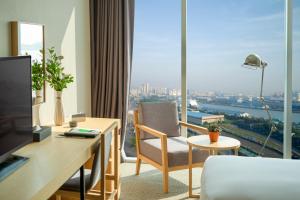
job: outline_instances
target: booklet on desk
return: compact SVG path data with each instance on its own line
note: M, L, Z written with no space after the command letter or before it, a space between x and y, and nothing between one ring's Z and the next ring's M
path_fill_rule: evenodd
M93 138L95 137L100 133L102 132L98 129L94 129L82 128L73 128L69 130L70 131L64 132L65 137L66 136L71 136L84 137Z

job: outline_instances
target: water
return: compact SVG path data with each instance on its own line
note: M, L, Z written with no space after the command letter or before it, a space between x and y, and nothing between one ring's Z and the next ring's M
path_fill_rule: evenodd
M268 119L268 115L267 115L266 111L257 109L245 108L236 107L230 106L217 105L209 104L200 104L200 109L214 110L222 112L229 114L236 113L247 113L254 117L261 117L267 119ZM278 120L283 121L283 112L281 111L270 111L273 118ZM293 122L300 123L300 113L293 113Z

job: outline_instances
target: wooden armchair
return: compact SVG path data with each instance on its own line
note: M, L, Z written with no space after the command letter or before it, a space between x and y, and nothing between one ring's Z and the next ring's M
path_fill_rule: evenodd
M139 175L141 163L143 161L154 166L163 173L163 190L166 194L168 191L168 180L169 172L188 168L188 156L189 150L186 138L181 136L180 131L180 125L194 130L203 134L208 134L208 130L206 128L178 121L178 114L176 102L172 102L148 103L144 103L140 103L134 114L134 119L136 138L136 149L137 153L136 170L136 175ZM195 148L193 151L193 167L201 167L208 156L208 152Z

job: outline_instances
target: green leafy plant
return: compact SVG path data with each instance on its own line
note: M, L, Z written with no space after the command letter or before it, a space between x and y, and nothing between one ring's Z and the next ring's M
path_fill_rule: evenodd
M42 61L34 60L32 63L31 67L32 85L32 90L36 90L35 91L43 89L44 84L46 79L45 74L44 68L43 65L43 59ZM40 50L41 55L43 52L43 50ZM29 55L26 51L25 55Z
M36 60L34 60L32 64L32 89L36 91L39 90L43 89L45 78L45 74L42 63Z
M61 91L66 88L68 84L73 82L74 81L74 77L70 74L66 74L64 73L64 69L61 62L63 58L63 56L57 54L55 51L54 47L52 47L48 49L49 54L49 58L47 59L46 66L46 73L47 71L46 78L47 82L49 82L50 86L56 90L57 91Z
M45 72L43 66L43 59L42 61L34 60L32 63L32 90L36 91L39 90L43 89L45 78ZM43 55L43 50L40 50L40 54ZM27 56L30 54L27 52L25 52L25 55Z
M222 130L219 122L217 123L210 123L207 128L208 128L208 131L211 132L221 132Z

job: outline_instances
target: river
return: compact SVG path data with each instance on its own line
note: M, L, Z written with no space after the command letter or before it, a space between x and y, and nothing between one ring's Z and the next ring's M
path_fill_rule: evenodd
M216 111L223 112L227 114L240 113L247 113L254 117L262 117L266 119L268 118L266 111L257 109L245 108L229 106L222 105L206 104L201 104L200 102L199 107L201 109L205 109L209 111ZM270 111L273 118L278 120L283 121L283 112L281 111ZM300 113L293 113L293 122L298 123L300 123Z

